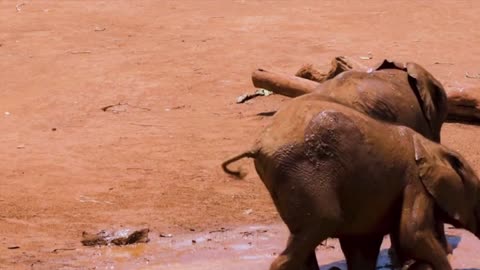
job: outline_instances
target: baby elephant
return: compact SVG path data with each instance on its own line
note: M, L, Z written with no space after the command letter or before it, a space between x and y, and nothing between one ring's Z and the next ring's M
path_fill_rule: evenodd
M271 270L319 270L315 255L315 247L329 237L339 238L349 269L374 270L383 236L389 233L399 246L398 254L403 261L414 259L415 263L408 269L452 269L447 258L447 248L439 238L443 227L438 225L445 222L470 231L479 237L480 233L480 182L473 170L459 154L422 136L409 128L375 120L361 113L313 93L293 99L275 115L272 124L266 128L253 149L224 162L223 167L228 174L240 175L227 167L230 163L244 157L254 158L256 171L269 191L277 210L289 229L290 235L287 246L271 265Z

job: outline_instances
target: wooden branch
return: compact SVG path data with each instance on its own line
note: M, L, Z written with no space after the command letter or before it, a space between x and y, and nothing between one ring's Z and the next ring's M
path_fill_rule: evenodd
M252 73L252 80L255 87L266 89L278 94L290 97L294 97L313 92L320 84L318 82L294 76L266 71L261 69L258 69ZM447 119L451 121L474 122L480 122L480 89L469 88L469 89L458 90L454 89L447 89L448 105L449 107Z
M320 83L310 80L304 79L299 77L271 72L262 69L258 69L252 73L252 81L254 86L258 88L263 88L271 91L278 94L290 97L296 97L308 93L312 92Z
M468 122L480 122L480 88L468 88L464 89L447 89L448 107L449 105L447 120L453 121Z

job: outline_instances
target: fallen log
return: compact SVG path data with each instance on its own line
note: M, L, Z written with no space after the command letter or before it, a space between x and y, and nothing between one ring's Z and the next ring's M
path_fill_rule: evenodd
M313 92L321 83L311 80L302 78L295 76L271 72L262 69L258 69L252 73L252 80L255 87L266 89L278 94L290 97L294 97ZM451 121L457 121L473 123L473 122L480 123L480 88L469 88L467 89L446 89L449 109L447 119Z
M270 72L262 69L258 69L252 73L252 77L253 85L258 88L263 88L284 96L293 97L299 96L313 91L320 83L333 78L339 74L346 71L352 70L367 71L369 68L351 59L344 56L340 56L334 58L328 71L324 71L312 64L307 64L303 66L296 72L295 76L288 75Z
M457 121L470 123L471 122L480 122L480 88L473 88L457 89L449 89L447 90L448 106L449 106L447 120L452 121Z
M317 82L290 75L283 74L271 72L262 69L258 69L252 73L252 81L254 86L258 88L263 88L271 91L278 94L290 97L294 97L302 95L308 93L312 92L320 84Z

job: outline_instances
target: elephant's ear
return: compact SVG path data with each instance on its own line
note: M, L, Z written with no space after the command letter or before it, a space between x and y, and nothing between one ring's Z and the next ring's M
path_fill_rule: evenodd
M431 74L418 64L410 62L406 64L406 70L408 74L408 80L410 85L415 92L416 95L426 119L434 136L435 141L440 142L440 133L441 127L447 116L447 98L446 93L441 83L432 76Z
M474 204L472 194L473 190L467 190L469 187L464 178L463 167L463 162L456 157L454 153L445 152L442 147L415 135L414 138L415 158L420 179L428 193L433 197L436 203L449 217L454 219L465 227L469 224L470 216Z

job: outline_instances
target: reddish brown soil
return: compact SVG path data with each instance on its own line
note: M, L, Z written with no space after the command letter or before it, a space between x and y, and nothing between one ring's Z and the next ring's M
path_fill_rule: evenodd
M218 166L222 160L248 148L258 132L270 119L255 114L276 109L289 99L279 96L253 99L249 104L235 105L237 95L252 91L250 72L259 67L293 74L306 61L325 65L336 55L358 57L372 53L374 59L362 61L368 65L387 57L402 61L415 61L426 67L447 86L456 87L480 84L480 80L465 78L464 73L480 73L480 36L477 27L480 23L480 2L466 1L407 2L375 1L126 1L26 1L0 1L0 150L0 268L11 269L34 269L81 268L86 266L69 264L69 259L77 256L74 251L51 253L56 248L80 248L80 232L106 229L148 227L154 232L168 231L181 233L193 229L200 231L218 227L278 223L278 218L265 189L256 176L250 163L243 162L250 173L244 181L235 181L227 177ZM444 143L459 151L480 171L480 128L458 124L447 124L442 135ZM103 112L102 107L119 103L123 104Z

